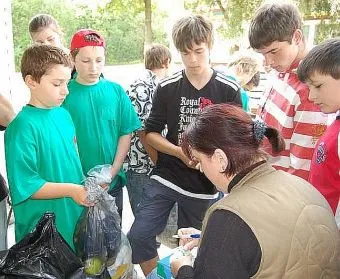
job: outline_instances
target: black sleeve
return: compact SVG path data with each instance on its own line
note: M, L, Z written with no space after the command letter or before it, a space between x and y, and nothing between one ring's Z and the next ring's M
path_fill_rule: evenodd
M155 92L152 102L152 106L150 114L148 118L145 123L145 132L156 132L160 133L164 130L166 122L166 114L167 116L166 107L166 100L165 102L166 94L165 89L158 85Z
M2 201L6 198L8 194L8 190L5 180L0 173L0 201Z
M242 106L242 100L241 93L241 89L239 88L236 92L236 93L233 100L232 99L232 103L236 104L240 106Z
M254 234L246 223L237 215L229 211L221 210L217 210L210 216L193 268L188 266L184 266L180 268L176 279L200 278L229 279L248 279L256 273L259 267L262 255L260 246Z

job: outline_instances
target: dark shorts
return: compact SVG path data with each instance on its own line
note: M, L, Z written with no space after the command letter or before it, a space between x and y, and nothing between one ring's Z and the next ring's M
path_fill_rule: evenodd
M126 172L127 179L126 186L128 193L130 203L132 211L135 216L137 209L137 208L141 201L143 189L144 186L150 184L150 177L146 174L140 174L130 170Z
M128 235L132 250L132 263L137 264L149 260L157 256L156 236L162 232L166 225L169 214L175 202L178 202L178 228L191 227L201 229L202 223L205 213L209 206L217 200L206 200L189 197L181 194L167 187L152 178L149 184L144 186L142 195L141 202L137 208L134 221Z

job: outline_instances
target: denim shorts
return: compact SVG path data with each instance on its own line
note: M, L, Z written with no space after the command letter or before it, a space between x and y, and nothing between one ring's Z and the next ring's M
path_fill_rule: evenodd
M142 194L144 186L150 184L150 177L146 174L142 174L134 172L130 170L126 172L127 179L126 186L128 193L130 203L133 214L135 215L136 213L137 208L141 201Z

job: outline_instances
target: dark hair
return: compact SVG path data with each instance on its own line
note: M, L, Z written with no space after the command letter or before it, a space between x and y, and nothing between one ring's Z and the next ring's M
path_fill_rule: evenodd
M301 17L297 8L294 4L290 3L276 3L274 4L266 4L261 6L257 11L254 17L251 21L248 34L250 46L255 49L260 49L269 45L275 41L283 42L285 41L292 42L293 35L296 30L301 29L302 23Z
M159 69L166 65L169 59L171 62L171 54L169 48L161 44L152 44L146 51L144 56L144 60L145 68L150 70Z
M37 14L30 20L29 25L29 32L31 33L35 33L40 31L40 29L50 27L56 32L61 35L62 34L61 29L58 23L57 22L51 15L47 14Z
M298 76L301 81L304 82L309 79L311 75L315 72L317 72L322 75L329 75L335 79L340 79L340 38L334 38L326 41L314 47L306 56L299 65L298 70Z
M75 59L75 58L79 52L79 50L81 49L77 48L72 50L71 49L70 54L73 59L74 61Z
M266 154L260 147L264 135L268 138L274 151L277 152L284 150L284 141L277 130L263 125L263 129L260 139L256 139L256 133L258 136L258 131L254 131L254 123L251 117L239 107L228 104L217 104L207 106L200 112L192 123L187 128L183 135L181 147L187 156L191 158L191 149L201 152L211 157L215 150L219 149L223 150L228 158L229 163L225 171L225 175L234 175L253 164L255 160L262 157L266 159Z
M191 16L184 17L177 21L173 27L172 31L172 35L173 41L175 46L179 51L184 52L192 49L192 44L194 43L198 45L201 43L207 43L209 49L211 49L213 42L213 28L212 23L207 20L203 17L198 15L196 16L193 15Z
M73 65L71 61L69 56L60 48L48 45L33 45L25 50L23 56L21 60L21 71L23 79L25 79L27 75L31 75L33 80L40 82L41 77L47 73L53 65L63 65L72 69Z

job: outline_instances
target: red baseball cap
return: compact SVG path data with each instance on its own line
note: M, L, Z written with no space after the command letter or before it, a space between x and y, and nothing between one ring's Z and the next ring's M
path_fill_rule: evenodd
M74 34L71 41L70 51L84 47L89 46L100 46L105 48L105 41L103 37L96 31L89 29L81 29Z

